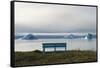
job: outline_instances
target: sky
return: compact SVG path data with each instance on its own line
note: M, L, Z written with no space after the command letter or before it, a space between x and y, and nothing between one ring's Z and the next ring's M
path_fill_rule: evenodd
M96 7L92 7L80 6L64 5L48 4L33 3L29 3L15 2L15 33L85 33L90 32L95 33L96 31Z

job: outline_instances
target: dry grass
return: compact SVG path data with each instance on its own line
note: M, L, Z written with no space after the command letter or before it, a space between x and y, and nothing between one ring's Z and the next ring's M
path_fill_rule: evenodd
M40 65L44 64L42 65L47 64L58 64L62 63L60 64L65 63L72 63L87 62L92 62L97 61L97 59L96 52L90 51L69 51L63 52L65 51L61 52L61 51L54 53L56 52L48 52L44 54L40 51L38 50L34 51L28 52L15 52L15 66L19 66L34 65Z

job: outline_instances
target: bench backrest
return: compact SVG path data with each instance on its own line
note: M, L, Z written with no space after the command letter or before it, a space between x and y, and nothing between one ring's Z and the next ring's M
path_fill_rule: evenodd
M43 48L55 48L53 47L59 48L66 47L66 43L43 43Z

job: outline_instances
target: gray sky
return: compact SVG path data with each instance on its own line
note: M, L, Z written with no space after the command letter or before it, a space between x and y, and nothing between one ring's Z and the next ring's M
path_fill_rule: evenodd
M89 7L79 6L63 5L46 4L31 3L27 3L17 2L15 4L15 32L18 33L62 33L75 32L73 33L78 32L80 33L85 32L96 32L96 7Z

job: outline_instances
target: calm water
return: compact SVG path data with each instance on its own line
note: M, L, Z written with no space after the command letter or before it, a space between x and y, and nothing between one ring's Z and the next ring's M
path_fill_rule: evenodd
M49 42L54 43L52 42L56 43L58 42L59 43L67 43L67 48L65 49L70 50L90 50L95 51L96 49L96 39L89 40L85 39L40 39L36 40L15 40L15 51L27 51L40 50L42 51L42 43L46 43L44 42L49 43L47 42L51 43ZM52 51L55 49L51 48L47 48L49 49L46 49L46 51ZM59 50L64 50L64 48L58 48L60 49L56 49Z

